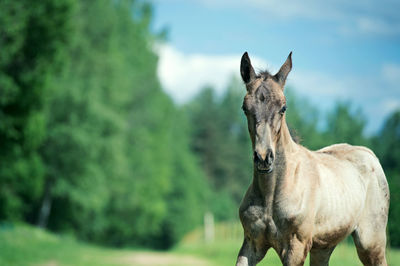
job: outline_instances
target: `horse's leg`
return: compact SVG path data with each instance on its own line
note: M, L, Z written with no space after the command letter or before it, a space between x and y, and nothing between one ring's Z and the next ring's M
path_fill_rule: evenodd
M388 216L389 200L389 189L382 169L377 167L375 167L376 176L373 176L367 192L367 198L365 204L365 209L352 236L357 249L358 256L364 265L387 265L385 256L386 244L386 228Z
M381 265L386 266L387 264L385 256L386 242L386 233L384 230L376 231L373 227L373 221L369 226L359 227L354 231L352 235L357 251L359 257L362 263L367 266L376 266Z
M313 266L325 266L329 265L329 260L332 253L335 248L336 247L331 247L333 248L319 249L312 248L310 252L310 265Z
M284 245L284 246L280 253L280 257L282 262L284 266L299 266L304 265L305 260L309 251L310 251L312 242L311 239L305 239L301 240L295 235L293 236L292 236L287 245Z
M239 252L236 264L236 266L253 266L263 259L266 253L269 248L265 243L253 241L245 237L243 244Z

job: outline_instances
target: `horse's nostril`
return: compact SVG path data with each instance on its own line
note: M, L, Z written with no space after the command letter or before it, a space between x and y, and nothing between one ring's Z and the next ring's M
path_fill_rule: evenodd
M261 162L259 163L265 162L266 157L265 160L258 152L254 152L254 161L257 162Z
M268 164L272 164L272 163L274 159L274 155L271 149L269 149L267 153L267 157L266 160Z
M257 152L255 151L253 155L253 160L256 162L262 163L272 164L274 157L272 150L269 149L265 155L264 154L265 158Z
M255 151L253 155L253 159L256 163L258 161L262 161L260 155L256 152Z

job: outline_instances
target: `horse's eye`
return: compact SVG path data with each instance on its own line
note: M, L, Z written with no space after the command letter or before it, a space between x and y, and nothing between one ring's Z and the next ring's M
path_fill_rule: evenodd
M286 105L282 107L280 111L281 115L282 114L286 111L287 107Z

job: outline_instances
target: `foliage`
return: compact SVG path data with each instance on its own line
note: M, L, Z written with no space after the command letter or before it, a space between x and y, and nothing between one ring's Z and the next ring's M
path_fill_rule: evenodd
M192 124L191 139L191 144L193 152L199 157L202 167L214 189L216 195L211 206L211 211L215 213L217 220L223 220L236 218L236 211L238 204L245 193L245 189L249 184L252 178L251 146L247 131L247 127L244 116L241 112L240 108L243 97L243 90L235 79L227 88L227 92L220 97L218 97L211 88L206 88L189 103L187 105L185 109Z
M285 94L287 101L287 105L288 109L286 113L286 119L291 133L294 139L303 145L310 149L315 150L321 148L326 145L326 141L319 127L320 125L321 115L318 109L310 103L307 99L296 94L292 88L285 88Z
M338 102L334 107L334 109L328 114L327 121L327 127L325 135L327 139L326 142L330 144L346 142L353 145L358 145L369 146L369 143L365 137L364 132L366 121L360 109L354 110L353 109L351 104L347 102Z
M150 32L151 8L147 3L125 0L121 1L101 0L86 2L49 1L6 4L2 11L6 34L2 41L6 47L1 74L6 90L2 90L2 120L1 129L2 146L1 191L0 219L25 219L56 231L67 231L85 239L113 245L147 245L155 247L167 247L173 244L186 232L201 222L207 200L209 188L194 156L190 153L186 119L161 89L156 75L157 57L151 48L157 37Z
M57 69L61 67L70 30L69 18L73 8L73 2L69 0L46 1L17 1L7 0L0 2L0 45L1 49L0 58L0 203L0 218L16 219L27 218L32 210L32 204L41 194L45 169L42 159L38 153L38 149L46 135L45 128L46 119L43 110L49 88L52 83L51 77Z
M177 241L181 235L201 222L203 212L202 203L208 188L193 158L189 153L188 144L181 129L186 123L185 119L178 120L179 112L168 97L162 92L156 76L157 57L149 47L155 37L150 34L149 25L151 13L148 5L129 1L104 1L92 3L81 2L75 15L76 29L74 43L69 50L70 60L68 68L58 80L59 90L53 96L49 110L50 123L48 124L49 136L42 150L48 166L48 183L52 186L53 210L48 226L55 230L72 230L83 238L113 245L149 245L155 247L168 247ZM183 187L181 183L190 179L195 186L191 188ZM169 200L174 193L183 196L181 200ZM185 204L196 204L199 208L186 208ZM133 19L130 10L136 10ZM172 229L170 223L175 223ZM177 215L180 219L175 221Z
M389 238L390 242L393 246L400 247L400 230L399 226L400 220L400 193L399 195L400 187L400 110L399 110L392 113L385 122L378 136L373 139L374 146L377 154L381 161L381 163L384 168L389 185L391 195L391 199L389 213L389 220L388 224Z

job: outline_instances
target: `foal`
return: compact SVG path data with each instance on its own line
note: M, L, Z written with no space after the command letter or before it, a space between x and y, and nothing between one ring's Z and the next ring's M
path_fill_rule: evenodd
M244 229L244 241L237 259L237 266L256 265L265 255L269 248L274 248L284 265L303 265L306 257L310 251L310 265L328 265L330 255L338 243L351 233L354 240L359 258L364 265L387 265L385 256L386 234L389 200L389 191L385 175L377 158L372 151L365 147L340 144L329 146L317 151L311 151L293 141L291 137L285 120L286 100L283 92L286 79L292 67L291 52L277 74L273 75L263 72L256 75L247 52L242 56L240 71L247 90L243 103L243 109L246 116L253 150L254 166L253 180L244 197L239 210L240 219Z

